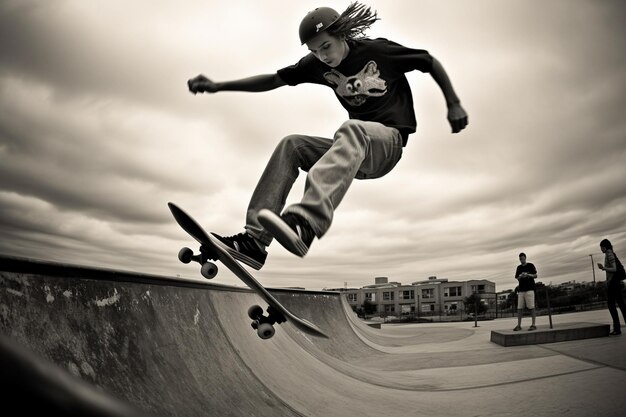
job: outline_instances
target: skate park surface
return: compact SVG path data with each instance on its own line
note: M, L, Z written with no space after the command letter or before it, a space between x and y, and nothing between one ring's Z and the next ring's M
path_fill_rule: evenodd
M276 298L296 314L319 325L330 337L326 339L308 336L287 323L277 326L275 337L262 341L250 326L247 308L263 302L249 289L204 282L0 256L0 335L19 352L32 352L31 361L49 364L59 375L57 380L75 380L75 391L91 390L129 407L122 412L103 412L99 415L212 416L450 416L622 416L626 405L626 336L605 337L537 345L504 347L490 342L490 331L512 329L517 319L467 322L392 325L384 323L379 330L368 326L358 319L339 293L272 289ZM608 324L611 318L606 310L552 316L556 325L578 322ZM2 375L4 381L19 377L5 370ZM547 317L538 317L539 326L547 324ZM526 332L531 320L525 316L523 326ZM5 360L14 351L3 349Z

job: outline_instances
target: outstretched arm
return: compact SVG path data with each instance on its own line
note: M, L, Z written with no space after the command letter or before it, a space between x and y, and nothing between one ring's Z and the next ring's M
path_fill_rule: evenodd
M431 75L442 91L444 95L448 109L448 113L447 117L452 129L452 133L458 133L466 127L468 123L468 115L460 104L460 100L453 89L451 82L445 70L439 61L433 57L433 61Z
M237 80L221 82L214 82L203 75L199 75L192 79L188 80L188 87L190 92L194 94L199 93L215 93L219 91L233 91L260 92L269 91L287 84L275 73L254 76Z

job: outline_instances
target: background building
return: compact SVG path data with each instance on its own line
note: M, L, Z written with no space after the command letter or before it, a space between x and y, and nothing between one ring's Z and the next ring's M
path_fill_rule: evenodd
M364 309L370 314L401 316L448 316L452 319L463 319L466 312L464 300L473 294L479 295L479 302L484 304L488 312L496 309L496 286L494 282L485 280L451 281L445 278L441 279L433 276L425 280L406 285L396 282L389 282L386 277L377 277L374 284L365 286L361 288L344 288L338 290L345 293L349 304L356 311Z

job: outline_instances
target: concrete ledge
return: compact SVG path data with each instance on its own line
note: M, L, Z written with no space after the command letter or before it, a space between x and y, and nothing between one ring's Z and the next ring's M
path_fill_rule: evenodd
M528 331L529 326L525 326L522 331L505 330L491 331L491 341L505 347L527 345L550 343L608 336L610 331L610 325L606 324L588 323L569 323L565 324L555 324L551 330L548 325L538 326L536 331Z

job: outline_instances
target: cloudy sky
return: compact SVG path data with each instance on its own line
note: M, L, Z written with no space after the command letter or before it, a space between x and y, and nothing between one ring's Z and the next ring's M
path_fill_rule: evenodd
M272 72L295 62L308 51L298 43L297 28L305 12L324 4L343 11L348 1L164 1L2 0L0 10L0 254L200 279L198 265L183 265L175 258L180 247L194 244L172 219L166 203L173 200L198 219L206 229L229 235L242 231L247 201L277 141L291 132L330 137L347 116L330 89L305 84L260 94L234 92L195 96L186 92L186 80L200 73L219 81ZM626 7L622 1L550 0L405 1L369 0L381 19L370 29L369 37L386 37L407 46L429 50L446 68L469 116L470 126L459 135L450 134L443 97L429 74L409 73L419 126L395 171L380 180L355 182L336 213L332 228L302 260L273 243L267 265L255 276L269 286L359 287L382 275L407 284L433 275L452 280L491 279L499 290L513 287L518 252L526 251L545 283L592 280L590 253L601 263L598 241L607 236L626 260ZM288 202L298 202L305 183L301 174ZM215 280L228 284L240 283L225 271Z

